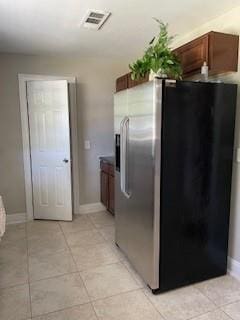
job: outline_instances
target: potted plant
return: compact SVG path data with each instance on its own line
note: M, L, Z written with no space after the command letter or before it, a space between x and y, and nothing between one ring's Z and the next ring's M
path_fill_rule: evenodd
M154 37L149 44L149 46L145 52L142 58L138 60L129 66L131 71L131 76L133 80L137 80L140 78L145 77L149 73L150 80L155 77L166 78L181 79L182 71L181 65L179 60L175 54L171 51L170 45L174 37L168 35L168 24L164 24L164 23L155 18L154 19L159 25L160 30L158 36Z

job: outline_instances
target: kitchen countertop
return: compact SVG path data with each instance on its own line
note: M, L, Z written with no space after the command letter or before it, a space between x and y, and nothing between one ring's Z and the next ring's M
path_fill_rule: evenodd
M114 165L115 161L115 157L113 156L103 156L99 157L99 159L108 163Z

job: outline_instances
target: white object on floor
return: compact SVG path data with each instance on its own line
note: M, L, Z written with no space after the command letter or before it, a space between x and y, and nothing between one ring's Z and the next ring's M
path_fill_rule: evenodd
M6 214L2 199L1 195L0 198L0 240L1 238L5 232L6 220Z
M15 224L24 223L28 220L26 218L27 214L25 213L16 213L12 214L7 214L6 217L6 225Z

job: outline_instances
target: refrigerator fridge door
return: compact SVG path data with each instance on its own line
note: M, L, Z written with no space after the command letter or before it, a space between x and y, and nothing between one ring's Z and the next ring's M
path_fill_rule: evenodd
M122 126L122 122L125 117L128 116L128 102L127 104L128 98L128 90L122 90L124 91L120 91L114 95L114 130L115 150L115 163L116 175L118 175L120 171L120 157L121 155L120 150L120 146L121 142L120 135ZM115 186L115 190L117 190L116 188L119 186L118 182Z
M132 264L149 286L154 289L159 287L159 219L160 213L159 209L160 201L160 143L161 121L161 102L162 84L161 80L156 80L138 86L128 90L127 93L128 114L121 118L122 122L119 121L118 116L119 111L116 110L116 117L117 129L121 135L121 150L120 173L117 172L116 185L116 242L129 259ZM114 106L117 108L118 103Z
M128 90L124 90L119 92L114 95L114 124L115 146L115 203L115 220L116 228L118 231L117 224L118 218L116 217L126 211L127 199L121 190L121 177L122 171L121 173L122 162L121 164L122 152L121 148L122 142L122 138L123 122L126 117L128 117ZM116 244L118 244L118 240L117 231L116 232ZM121 235L121 230L120 233Z
M115 134L120 134L120 125L125 116L128 116L128 90L122 90L124 91L120 91L114 94L114 130Z
M163 291L225 274L227 265L228 231L229 222L231 187L235 114L235 110L237 86L229 84L203 83L177 81L175 86L170 86L167 81L164 92L162 131L161 188L161 204L160 279L160 290Z

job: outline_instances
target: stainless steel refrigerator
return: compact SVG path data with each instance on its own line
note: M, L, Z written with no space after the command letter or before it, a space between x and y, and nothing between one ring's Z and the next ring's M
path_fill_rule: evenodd
M175 81L157 79L114 94L115 154L116 158L115 171L115 205L116 227L116 243L128 258L134 267L154 292L161 292L225 274L227 266L228 236L232 170L234 135L235 113L237 86L233 84Z

